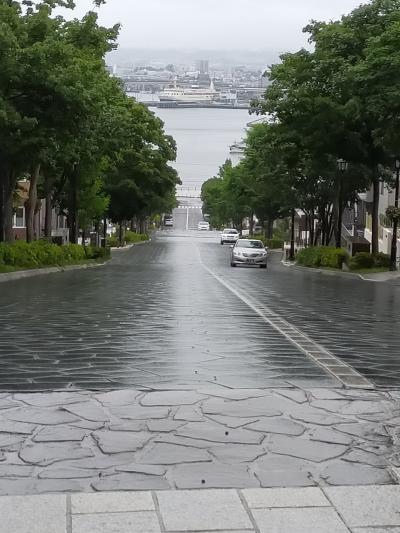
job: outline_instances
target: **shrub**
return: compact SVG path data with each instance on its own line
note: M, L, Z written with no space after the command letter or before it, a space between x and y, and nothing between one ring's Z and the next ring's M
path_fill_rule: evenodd
M381 252L374 255L375 265L376 268L390 268L391 264L390 256Z
M367 252L360 252L355 255L351 260L349 265L351 270L358 270L376 268L385 268L389 269L390 265L390 256L383 253L372 254Z
M118 247L119 247L120 243L119 244L119 240L116 236L112 236L107 239L107 245L113 248Z
M75 264L88 259L96 259L109 256L109 250L93 247L84 247L76 244L72 244L61 246L44 241L36 241L32 243L27 243L23 241L17 241L13 243L0 243L0 265L4 265L17 268L35 268L49 266L61 266L69 264Z
M373 268L375 263L374 256L371 254L367 252L359 252L353 257L352 258L350 262L350 267L352 270Z
M262 239L266 247L267 247L270 249L282 249L284 245L284 241L276 238L271 238L273 239Z
M147 234L139 234L131 231L127 231L125 235L125 240L127 244L133 244L133 243L146 241L149 238Z
M338 269L342 269L343 263L346 263L348 259L348 253L343 249L339 249L332 247L325 247L322 246L318 247L312 247L306 248L298 252L297 257L297 263L304 266L317 268L318 267L322 267Z

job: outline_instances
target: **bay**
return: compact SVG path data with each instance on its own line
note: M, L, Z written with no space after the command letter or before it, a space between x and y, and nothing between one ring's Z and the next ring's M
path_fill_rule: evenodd
M174 166L177 170L184 186L200 188L202 183L217 174L220 166L231 156L229 150L234 143L242 141L245 135L247 124L253 121L254 117L249 115L248 110L238 109L207 109L195 108L181 109L177 108L169 109L156 108L152 110L164 121L166 132L174 138L177 143L178 153L177 160Z

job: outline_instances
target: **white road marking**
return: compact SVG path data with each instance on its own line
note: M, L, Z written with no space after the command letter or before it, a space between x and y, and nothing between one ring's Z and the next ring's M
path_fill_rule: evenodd
M245 294L230 284L204 264L198 248L200 263L205 270L221 284L256 313L260 317L318 365L336 378L345 386L351 388L373 389L374 385L368 380L353 368L335 356L330 352L283 318L271 309Z

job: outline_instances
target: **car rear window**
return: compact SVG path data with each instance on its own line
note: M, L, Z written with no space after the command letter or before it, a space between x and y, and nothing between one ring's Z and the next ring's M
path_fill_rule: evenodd
M260 249L264 247L262 242L261 241L251 240L253 241L247 240L239 240L236 246L240 248L253 248Z

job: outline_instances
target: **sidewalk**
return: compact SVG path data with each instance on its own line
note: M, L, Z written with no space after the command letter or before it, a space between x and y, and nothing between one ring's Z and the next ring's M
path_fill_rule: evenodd
M159 491L89 494L67 494L0 498L0 533L159 533L163 532L278 533L367 533L400 532L400 486L369 486L365 487L342 487L279 489Z

